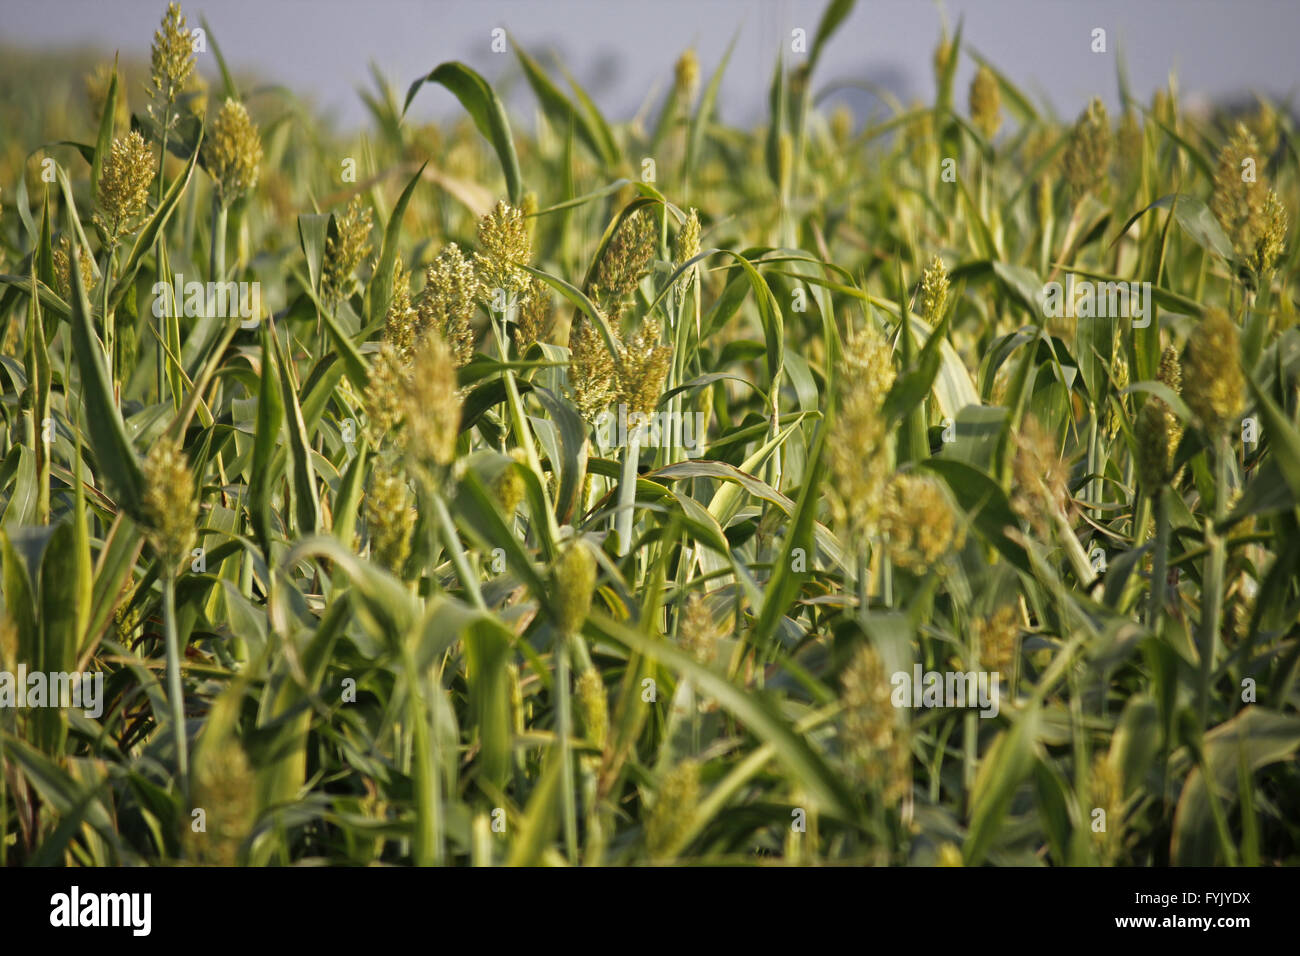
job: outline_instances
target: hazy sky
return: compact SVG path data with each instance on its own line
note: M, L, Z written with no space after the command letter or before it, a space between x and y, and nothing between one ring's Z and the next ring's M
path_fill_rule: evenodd
M782 45L789 54L791 28L802 27L812 37L824 3L793 0L211 0L182 4L193 26L204 13L230 64L313 95L319 105L349 126L366 120L355 89L367 85L372 59L403 94L410 81L446 59L464 60L495 83L519 78L515 57L491 53L491 30L501 26L549 67L549 52L557 51L611 119L625 119L671 80L673 63L683 48L697 47L706 81L734 35L738 39L719 102L725 118L749 120L762 110L776 52ZM965 16L965 41L1063 116L1073 117L1095 93L1117 103L1116 54L1122 50L1134 91L1143 101L1176 70L1182 92L1229 98L1255 91L1290 97L1300 83L1295 47L1300 35L1300 3L1295 0L963 0L862 0L823 56L815 85L819 89L835 81L876 81L908 100L933 95L931 56L944 15L952 23ZM0 42L34 47L95 45L147 60L151 36L166 5L160 0L0 0ZM448 92L427 87L412 110L424 117L455 105ZM1089 51L1094 26L1107 29L1108 53ZM964 57L958 79L962 107L973 65ZM520 89L511 104L529 109L535 101ZM876 101L867 94L855 94L854 106L869 110ZM202 71L215 76L215 65L208 61Z

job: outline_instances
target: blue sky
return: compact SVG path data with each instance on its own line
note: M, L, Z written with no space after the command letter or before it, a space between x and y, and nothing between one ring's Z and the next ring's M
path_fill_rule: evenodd
M673 61L688 45L697 48L706 79L734 36L737 42L719 101L725 119L745 122L761 113L775 55L798 26L813 34L824 3L795 0L346 0L223 0L183 4L193 26L202 12L231 64L314 96L316 103L347 126L366 121L355 89L366 84L372 59L399 89L443 60L464 60L495 83L519 77L516 60L490 51L492 29L503 26L535 56L558 52L612 120L626 119L671 79ZM1117 104L1116 55L1122 50L1134 92L1144 101L1175 71L1183 93L1227 99L1259 92L1290 98L1300 84L1295 48L1300 32L1300 4L1292 0L946 0L862 0L829 47L818 69L817 88L836 81L878 82L906 100L932 97L931 55L943 20L965 19L965 40L1041 101L1049 102L1064 117L1074 117L1092 94ZM35 48L92 45L144 59L165 4L159 0L4 0L3 42ZM413 108L427 116L454 107L449 93L428 88ZM1092 28L1107 29L1108 53L1090 51ZM965 58L958 76L962 105L973 65ZM531 108L533 101L518 82L512 105ZM878 101L859 93L852 105L865 111ZM211 61L202 70L215 75Z

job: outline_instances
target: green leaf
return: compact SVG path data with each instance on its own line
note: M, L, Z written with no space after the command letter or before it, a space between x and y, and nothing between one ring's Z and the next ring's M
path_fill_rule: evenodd
M85 421L95 459L97 473L105 479L117 497L119 506L135 517L139 518L143 491L143 477L115 400L106 365L103 348L93 330L90 305L87 298L77 256L70 256L73 348L81 371L83 399L85 403Z
M387 314L393 291L393 274L397 256L402 221L415 187L420 181L427 165L427 160L407 184L392 212L386 226L380 254L372 279L368 287L369 303L369 319L371 323L382 321Z
M505 176L510 203L518 207L523 193L522 178L517 155L503 104L497 94L484 78L463 63L449 60L441 64L425 76L414 81L408 90L403 107L404 116L415 95L425 83L437 83L452 92L470 115L479 131L493 145Z
M258 395L256 428L249 485L249 507L251 524L261 546L265 559L270 563L272 532L271 499L279 474L271 468L281 441L284 408L280 387L277 380L275 351L271 346L273 332L269 323L264 323L261 331L262 371Z
M771 702L764 697L734 685L718 672L700 664L694 658L662 639L655 639L595 611L588 615L585 631L589 637L601 637L627 648L676 671L694 682L701 692L712 697L758 738L772 746L778 759L798 782L830 813L847 822L856 822L860 816L858 802L841 777L833 771L803 737L799 736Z
M1002 824L1017 789L1034 769L1034 745L1040 721L1040 711L1037 705L1017 715L1011 728L1002 732L980 764L971 797L971 823L962 855L967 866L977 866L983 862L1002 828Z
M119 86L116 55L105 100L95 147L91 177L91 195L97 195L104 160L110 151L114 130L114 120Z
M291 485L293 490L296 531L300 535L314 534L318 528L320 520L319 501L314 467L311 461L310 443L288 360L277 338L272 334L276 354L288 441Z
M1239 791L1238 765L1243 762L1251 773L1269 764L1289 759L1300 746L1300 717L1251 705L1205 735L1203 746L1206 764L1212 777L1211 784L1221 799L1226 796L1228 807L1236 803ZM1187 777L1174 814L1170 861L1176 866L1198 865L1205 866L1224 862L1217 856L1219 847L1206 780L1200 767L1194 767Z

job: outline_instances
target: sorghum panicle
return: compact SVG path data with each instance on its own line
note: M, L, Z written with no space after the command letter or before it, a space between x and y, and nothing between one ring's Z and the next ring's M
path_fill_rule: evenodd
M205 163L213 182L219 206L227 206L256 188L263 155L262 145L257 127L241 102L228 98L223 104L204 144Z
M148 208L150 188L154 178L156 164L152 152L138 131L133 130L125 136L114 139L104 163L98 186L98 199L99 211L94 218L109 235L111 243L123 234L131 231Z

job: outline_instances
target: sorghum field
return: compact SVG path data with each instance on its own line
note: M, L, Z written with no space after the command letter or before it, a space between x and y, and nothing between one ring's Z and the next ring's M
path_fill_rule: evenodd
M1296 319L1300 145L1289 107L1262 101L1240 112L1190 110L1174 84L1142 103L1116 75L1123 109L1054 117L963 41L960 24L936 41L937 98L861 122L823 100L816 60L854 4L833 0L801 49L774 50L766 119L750 129L727 125L715 106L720 78L687 49L663 51L667 89L639 117L609 118L546 55L505 40L534 115L510 115L488 78L455 61L364 93L372 121L362 133L335 136L293 92L229 74L217 32L160 3L158 32L94 71L14 60L0 71L0 558L0 862L7 864L458 864L1275 865L1300 861L1300 423L1300 333ZM458 101L460 119L428 126L434 87ZM968 90L953 81L962 62L980 64Z

